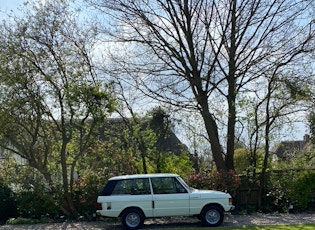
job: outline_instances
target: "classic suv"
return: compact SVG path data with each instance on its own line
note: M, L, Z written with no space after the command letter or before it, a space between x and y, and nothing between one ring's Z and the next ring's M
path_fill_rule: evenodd
M223 222L224 212L233 210L232 199L229 194L217 191L209 190L199 190L191 188L176 174L140 174L136 175L130 175L113 177L108 180L108 182L98 197L97 201L98 205L97 214L106 217L121 217L122 223L126 229L135 230L141 228L144 222L145 218L172 216L196 216L202 221L205 226L218 226Z

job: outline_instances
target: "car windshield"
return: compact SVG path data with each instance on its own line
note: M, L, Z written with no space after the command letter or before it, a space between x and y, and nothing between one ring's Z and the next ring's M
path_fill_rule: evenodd
M178 177L178 179L182 184L185 188L191 192L191 191L195 190L195 189L187 185L185 181L180 177Z

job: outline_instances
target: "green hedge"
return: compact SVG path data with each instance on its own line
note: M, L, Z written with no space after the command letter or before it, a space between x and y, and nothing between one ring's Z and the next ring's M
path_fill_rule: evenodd
M14 199L14 195L10 188L0 183L0 222L3 223L10 218L16 216L16 207Z
M278 211L287 212L290 204L294 205L293 206L295 211L304 211L310 208L315 195L315 171L312 170L292 171L287 170L280 173L272 173L269 178L268 190L269 190L265 200L265 205L269 207L267 211Z

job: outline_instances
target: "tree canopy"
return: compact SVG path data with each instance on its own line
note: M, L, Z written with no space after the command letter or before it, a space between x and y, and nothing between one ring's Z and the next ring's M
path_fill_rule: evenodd
M304 77L311 62L308 55L314 51L314 2L310 0L251 0L229 1L206 0L196 1L189 0L177 1L169 0L139 1L120 0L116 1L88 0L94 6L99 9L107 16L105 20L110 29L105 31L109 35L115 38L117 42L125 42L129 44L126 55L119 55L115 60L117 69L113 69L117 74L131 77L135 86L148 96L160 101L182 108L192 108L199 111L203 119L208 140L211 145L212 154L218 170L234 169L233 158L234 152L235 132L238 122L238 116L241 111L237 103L243 94L253 94L260 95L259 90L267 87L268 79L287 71L297 81ZM218 127L224 125L223 131ZM290 79L283 75L285 79Z
M37 1L26 8L23 16L13 16L1 25L0 45L1 53L0 57L1 65L0 69L1 89L1 121L0 147L9 150L27 160L28 164L40 172L51 190L57 192L61 185L64 201L62 207L65 213L76 213L71 196L74 180L74 173L78 160L85 157L88 149L95 141L99 126L113 110L114 104L114 98L107 83L99 80L91 57L97 36L93 27L85 27L77 20L78 12L74 11L66 1L45 2ZM60 177L60 181L55 179Z

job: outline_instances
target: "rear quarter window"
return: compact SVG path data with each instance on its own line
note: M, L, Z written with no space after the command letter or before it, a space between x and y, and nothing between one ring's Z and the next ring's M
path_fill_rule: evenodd
M108 182L103 189L99 195L102 196L110 196L112 193L114 189L115 188L118 181L114 180L110 180L112 181L108 181Z
M140 195L151 194L149 182L149 179L147 178L140 178L138 179L128 179L117 181L117 183L115 186L115 187L112 192L112 195Z

